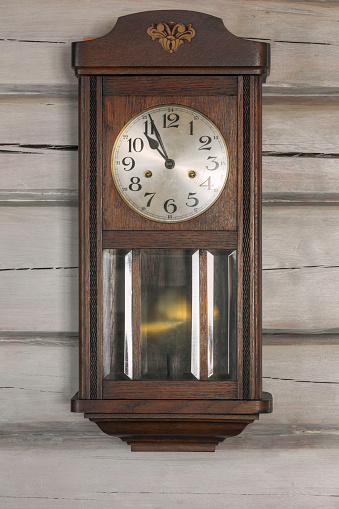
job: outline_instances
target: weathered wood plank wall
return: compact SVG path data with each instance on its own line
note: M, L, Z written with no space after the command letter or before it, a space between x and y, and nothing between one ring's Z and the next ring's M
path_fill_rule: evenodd
M330 1L248 0L214 0L206 6L201 0L180 1L127 1L13 0L1 2L0 33L1 62L0 83L0 280L0 397L1 405L0 506L4 508L128 508L219 507L334 508L338 506L338 467L336 441L338 434L338 397L339 219L339 119L339 3ZM263 322L265 330L263 357L264 388L274 394L275 413L263 417L243 434L222 444L214 455L142 453L132 455L123 442L103 436L96 426L69 412L69 399L78 387L77 320L77 83L70 65L70 43L75 40L103 35L110 30L119 16L145 9L181 8L204 11L222 18L229 30L240 36L270 41L272 50L271 76L264 86L263 111Z

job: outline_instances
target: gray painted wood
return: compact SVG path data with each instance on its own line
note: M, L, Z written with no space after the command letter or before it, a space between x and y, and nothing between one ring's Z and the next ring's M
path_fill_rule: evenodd
M339 8L336 2L330 0L318 2L299 1L297 6L285 0L264 0L257 4L243 0L229 0L226 4L218 2L207 4L200 0L196 0L186 8L222 17L231 31L240 36L249 37L249 29L251 37L263 37L264 31L270 39L300 42L336 43L338 39L337 22ZM97 37L105 34L111 28L117 17L139 11L140 5L137 0L132 0L126 5L114 0L108 3L104 0L97 0L95 4L88 3L85 8L82 0L73 0L71 4L66 0L60 0L59 9L47 0L31 1L27 6L25 10L27 18L21 12L21 0L12 0L6 7L7 18L14 23L3 23L1 30L5 39L36 40L57 42L83 38L85 33L89 36ZM182 8L181 0L173 0L170 8L165 0L161 0L155 5L153 0L148 0L143 5L144 10L159 9L178 9Z
M37 428L54 431L56 423L66 423L70 431L81 433L95 429L94 425L84 420L82 415L69 413L69 399L78 389L78 342L73 338L61 340L47 339L21 340L9 339L0 341L0 379L2 410L0 415L1 429L7 432L17 426L19 432L28 432ZM286 346L280 345L265 345L263 349L263 367L264 389L274 394L274 410L272 414L262 415L260 419L263 423L315 423L319 425L337 425L339 420L339 410L334 404L339 395L339 380L337 366L339 359L339 345L319 345L315 344Z
M64 331L77 331L77 269L55 269L74 265L76 258L76 212L74 207L77 185L77 127L76 80L70 68L70 41L107 34L119 16L141 10L139 2L62 0L57 3L46 0L4 2L0 22L1 74L0 83L2 123L0 129L0 203L9 205L0 209L1 259L4 268L52 269L0 271L0 324L6 329L31 339L6 340L0 343L0 399L1 403L0 506L4 508L127 508L220 507L301 508L334 508L338 506L337 391L338 340L324 336L272 336L263 349L264 388L274 394L274 414L264 416L240 436L221 444L214 455L195 454L130 453L126 444L103 435L94 424L69 411L69 397L77 390L78 362L77 341L60 335ZM215 1L207 5L199 0L184 6L177 0L172 2L148 0L142 9L189 8L222 17L230 30L237 35L272 42L272 72L264 91L263 173L264 199L264 328L269 329L338 329L337 207L320 206L338 201L338 102L330 96L338 95L338 26L339 6L337 2L264 0L259 3L242 0ZM39 331L52 331L53 337L43 337ZM291 203L307 203L308 207L291 207Z
M236 437L222 443L214 454L198 453L139 453L132 456L127 445L116 439L106 437L74 439L51 439L47 436L20 443L11 441L4 444L0 461L3 483L1 495L3 508L33 507L90 508L151 508L193 507L204 509L211 504L215 507L235 507L242 509L252 507L284 509L290 507L301 509L310 508L336 508L338 495L337 470L337 457L333 449L303 447L294 449L286 449L278 439L274 447L266 448L264 438L260 448L240 445L243 437Z
M338 154L339 132L337 128L339 109L338 101L334 98L287 98L265 97L263 105L263 152L296 153L311 153ZM15 144L30 145L34 145L72 146L77 145L77 98L58 97L20 96L3 96L1 110L4 121L0 127L0 144L11 145Z
M265 1L257 5L244 1L237 2L233 1L227 3L207 6L199 0L192 6L184 6L222 17L230 30L237 35L270 41L272 45L272 61L271 78L265 89L280 89L280 93L297 88L304 90L324 88L339 91L337 68L336 64L339 54L337 29L335 22L338 15L338 5L332 2L313 3L305 2L295 7L288 2L276 1ZM35 83L38 91L41 86L66 86L68 90L73 89L76 83L74 75L69 66L70 42L85 37L95 37L103 35L115 24L117 17L140 10L140 6L135 0L127 6L116 1L109 4L103 0L93 5L87 5L85 10L81 1L72 2L72 7L62 8L45 0L41 3L32 2L24 9L18 9L21 0L17 0L7 5L1 28L2 37L1 44L3 59L2 65L4 78L2 82L8 90L15 90L15 86L30 87ZM177 0L171 3L171 8L182 8L182 4ZM157 8L169 8L167 2L159 2ZM148 2L148 8L154 7L154 2ZM16 23L6 22L13 17Z
M2 241L0 245L0 269L78 267L78 215L76 207L64 206L53 206L53 201L49 207L31 206L2 206L0 218L0 234ZM339 265L339 206L326 207L318 206L310 207L283 206L265 207L263 211L263 269L335 266ZM50 200L49 195L41 197ZM331 246L327 241L331 237Z
M195 0L184 8L208 13L223 18L229 29L238 36L262 38L264 33L270 40L282 40L294 42L308 42L334 44L338 41L337 21L339 14L339 7L337 3L329 0L311 2L307 1L290 2L286 0L263 0L259 3L248 2L247 0L230 0L226 3L215 1L207 4L201 0ZM60 0L58 7L48 0L32 0L22 11L22 0L13 0L5 6L7 19L12 22L2 21L1 32L4 39L50 41L55 43L76 40L86 37L100 37L110 30L118 17L140 11L140 3L136 0L130 0L127 5L116 0L98 0L94 3L88 2L85 6L83 0L74 0L70 3L66 0ZM143 10L162 9L178 9L183 8L181 0L173 0L169 6L167 0L149 0L143 3Z
M77 150L61 150L34 148L32 147L28 148L8 145L0 147L0 192L14 190L12 191L48 190L58 192L59 190L68 191L73 191L77 190L78 184L78 155Z
M66 93L73 92L76 87L76 79L69 63L69 56L71 52L70 42L54 43L11 41L2 41L0 46L3 52L4 77L0 82L0 91L9 93L17 87L24 93L26 85L31 90L38 91L42 85L46 94L48 94L48 87L51 86L53 91L54 87L63 87ZM317 44L296 44L271 41L272 61L271 72L269 81L263 91L269 93L271 89L283 93L291 91L295 88L305 90L324 87L328 94L333 88L338 95L339 72L336 63L339 57L339 45L324 46ZM260 39L269 40L264 31ZM293 57L291 60L291 51L293 51ZM19 69L16 62L20 62ZM35 83L36 87L32 88Z
M1 330L66 332L77 331L78 279L77 267L77 213L74 207L4 207L0 222L0 230L4 241L1 245L1 263L0 280L3 291L0 296L0 316ZM263 259L264 263L263 280L263 328L268 329L329 329L338 327L337 312L339 301L337 289L339 284L338 253L338 207L323 208L319 207L270 207L264 209ZM332 242L330 247L327 240L331 235Z
M281 157L267 156L263 156L263 195L264 199L268 194L277 196L289 194L292 202L294 193L302 193L305 197L316 194L321 195L327 195L339 191L339 158L317 157L299 157L296 155L291 157L285 156Z
M263 329L329 329L338 327L338 319L339 297L338 291L339 281L339 267L305 267L293 269L263 270Z
M339 267L339 206L328 207L316 206L299 206L283 205L263 208L263 243L262 248L264 269L282 269L308 267ZM317 306L323 306L320 301Z
M78 267L78 215L77 208L67 206L61 207L57 206L41 207L10 206L1 208L0 223L0 236L2 240L0 247L0 269L19 269L28 268L32 269L43 268L51 268L49 269ZM8 228L9 223L12 227ZM39 274L35 275L39 278Z
M77 332L78 328L78 269L52 268L54 269L35 269L7 271L0 272L0 285L2 290L0 294L0 318L2 330L19 331Z

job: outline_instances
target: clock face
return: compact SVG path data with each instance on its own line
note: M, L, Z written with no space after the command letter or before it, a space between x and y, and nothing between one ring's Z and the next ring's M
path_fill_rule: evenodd
M167 223L174 223L189 220L205 212L219 197L226 183L229 169L228 151L223 137L215 124L199 111L185 106L172 104L174 105L161 105L147 109L132 118L119 133L112 152L112 174L117 189L122 198L134 211L151 220Z

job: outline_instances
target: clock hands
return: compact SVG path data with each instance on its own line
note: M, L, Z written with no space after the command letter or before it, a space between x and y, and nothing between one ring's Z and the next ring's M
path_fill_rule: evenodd
M170 159L168 156L162 140L160 135L150 114L149 113L149 118L151 122L152 129L156 136L157 140L154 139L148 136L148 135L145 131L144 133L149 143L150 148L158 151L161 156L165 159L165 168L170 169L174 168L175 164L174 160ZM160 144L162 151L160 151L159 147L159 143Z
M161 156L166 160L166 156L159 150L159 145L158 141L152 138L145 132L144 133L149 143L150 148L158 151Z

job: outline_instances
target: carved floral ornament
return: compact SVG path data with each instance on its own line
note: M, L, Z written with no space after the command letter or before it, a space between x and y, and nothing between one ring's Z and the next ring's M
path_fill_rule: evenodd
M153 23L147 30L148 35L150 35L153 41L159 38L159 42L166 51L170 53L177 51L180 46L184 43L184 39L190 42L196 33L191 24L187 25L180 23L171 22L167 23L162 22L157 24Z

